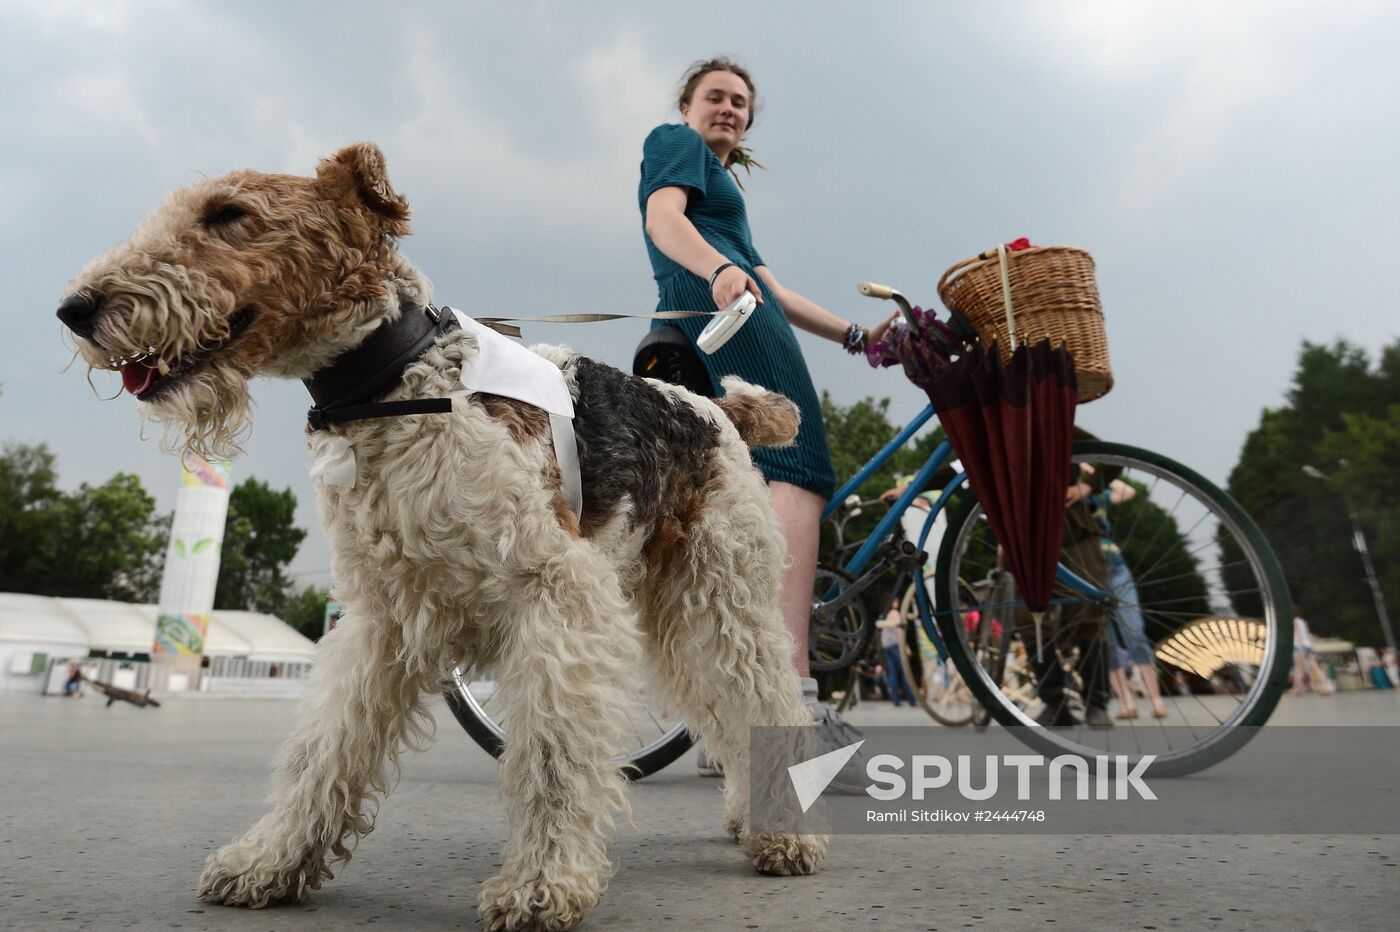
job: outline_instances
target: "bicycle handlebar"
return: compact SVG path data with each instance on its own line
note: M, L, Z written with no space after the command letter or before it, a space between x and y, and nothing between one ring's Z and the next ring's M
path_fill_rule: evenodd
M900 292L890 286L868 281L858 283L858 289L860 293L866 296L879 299L893 300L899 307L904 318L911 326L917 326L910 303Z

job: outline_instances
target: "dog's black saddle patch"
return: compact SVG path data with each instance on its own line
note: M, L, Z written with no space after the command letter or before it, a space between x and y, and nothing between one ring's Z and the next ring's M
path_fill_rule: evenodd
M625 495L635 504L634 524L652 523L661 514L676 508L679 489L697 489L707 484L720 430L687 405L655 389L643 380L582 356L572 362L579 394L575 402L575 424L585 505L581 524L585 533L606 521Z

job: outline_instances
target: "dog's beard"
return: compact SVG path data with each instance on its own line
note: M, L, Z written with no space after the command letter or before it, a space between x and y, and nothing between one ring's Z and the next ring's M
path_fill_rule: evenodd
M105 304L91 339L77 341L85 360L95 368L116 368L118 361L148 354L152 350L172 368L183 358L197 356L212 350L230 336L229 323L236 305L234 295L205 273L166 263L153 262L139 269L128 266L80 276L68 287L68 293L94 292L105 296Z
M190 451L210 460L230 460L244 453L242 445L251 431L252 404L246 376L227 365L221 365L214 359L197 374L166 391L156 400L139 404L143 419L159 422L162 430L162 449L172 452Z

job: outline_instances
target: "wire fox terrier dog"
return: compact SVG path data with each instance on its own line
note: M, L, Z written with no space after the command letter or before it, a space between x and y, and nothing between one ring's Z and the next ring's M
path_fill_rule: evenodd
M272 812L210 858L199 883L204 900L255 908L307 896L372 828L377 800L389 792L402 746L421 747L433 725L423 700L462 659L497 668L509 726L500 782L510 827L502 868L479 892L479 907L488 928L568 928L599 900L611 871L606 848L616 814L628 812L623 777L610 757L622 732L624 695L642 668L725 768L725 825L761 873L811 874L825 854L825 836L749 833L749 726L811 724L790 658L794 645L781 623L777 584L785 554L778 521L748 446L789 444L797 429L797 409L784 397L731 379L717 401L621 372L558 347L531 348L563 372L574 406L582 511L568 505L545 411L507 397L462 391L461 377L482 345L474 331L434 320L430 283L395 247L409 231L409 204L390 185L380 149L363 142L321 161L314 178L240 171L173 192L125 241L90 263L70 284L58 313L90 369L118 370L146 414L164 424L167 445L218 457L233 456L250 423L249 379L255 375L315 380L376 337L409 329L420 348L370 402L441 399L439 411L308 425L313 458L348 440L355 459L350 483L315 482L344 617L319 643L310 694L276 767Z

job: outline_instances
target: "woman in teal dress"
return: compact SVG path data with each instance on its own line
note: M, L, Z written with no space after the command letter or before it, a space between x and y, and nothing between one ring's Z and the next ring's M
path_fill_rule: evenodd
M795 642L794 663L811 697L816 697L807 659L807 630L816 566L821 511L834 490L835 478L818 398L791 326L829 339L857 354L872 335L779 283L753 246L740 187L731 173L735 164L751 164L751 155L739 144L751 124L755 94L752 80L743 68L723 58L695 64L687 74L678 102L684 123L658 126L644 141L639 198L647 247L659 293L658 310L724 308L748 290L758 300L758 308L739 332L713 356L698 352L717 391L721 376L731 374L788 396L801 407L801 425L796 444L788 448L755 450L754 461L767 479L787 540L790 564L782 582L783 618ZM708 319L694 317L677 323L693 342Z

